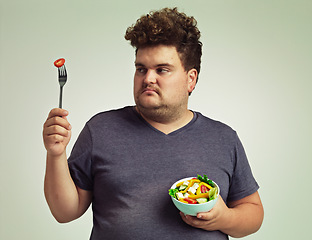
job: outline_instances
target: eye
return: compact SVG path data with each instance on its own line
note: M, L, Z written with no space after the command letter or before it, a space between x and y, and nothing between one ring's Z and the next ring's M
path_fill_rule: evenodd
M138 73L144 73L142 74L146 73L146 68L141 67L137 67L136 70Z
M169 69L165 68L157 68L157 73L160 74L169 72Z

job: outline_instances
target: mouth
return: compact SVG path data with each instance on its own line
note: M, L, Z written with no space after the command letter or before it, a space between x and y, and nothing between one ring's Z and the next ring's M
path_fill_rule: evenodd
M153 94L154 93L159 94L158 90L154 88L152 88L146 87L148 88L144 88L141 92L142 94L146 93L147 94Z

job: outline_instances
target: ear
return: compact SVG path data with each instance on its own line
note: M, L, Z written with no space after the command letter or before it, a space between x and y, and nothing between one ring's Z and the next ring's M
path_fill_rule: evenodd
M197 80L198 74L197 70L193 68L194 69L189 70L188 73L188 92L190 93L194 90Z

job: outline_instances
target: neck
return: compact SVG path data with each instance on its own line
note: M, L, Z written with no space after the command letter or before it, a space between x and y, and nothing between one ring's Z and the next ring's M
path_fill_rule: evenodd
M185 111L174 117L172 116L165 116L159 117L161 116L155 117L156 116L147 115L143 113L136 107L137 112L151 125L158 130L166 134L168 134L181 128L188 124L193 118L193 112L187 109L185 109Z

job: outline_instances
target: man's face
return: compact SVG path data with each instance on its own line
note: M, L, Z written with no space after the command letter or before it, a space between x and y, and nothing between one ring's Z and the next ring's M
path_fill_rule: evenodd
M161 115L165 111L174 113L174 111L186 110L187 106L189 93L194 89L196 82L197 72L194 68L188 72L185 71L175 47L171 46L158 45L160 46L142 48L138 49L135 62L136 70L134 78L134 96L137 107L143 114L146 111L160 111Z

